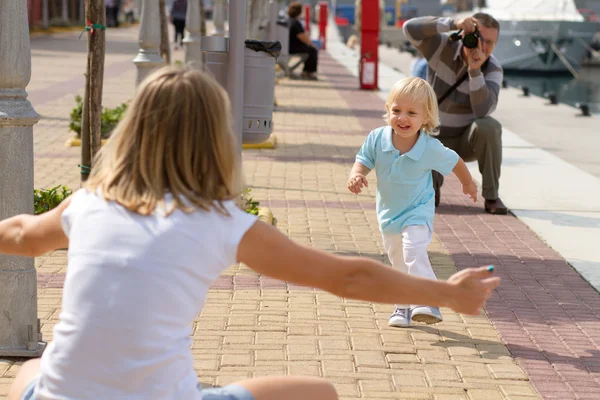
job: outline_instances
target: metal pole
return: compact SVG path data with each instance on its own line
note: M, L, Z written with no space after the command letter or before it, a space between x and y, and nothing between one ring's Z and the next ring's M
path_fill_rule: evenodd
M269 11L268 16L269 20L268 27L268 41L276 41L276 35L278 12L278 8L276 0L269 0Z
M0 177L0 191L2 198L0 205L0 220L19 214L33 214L34 167L33 146L33 126L41 119L28 100L26 88L31 79L31 58L27 3L21 0L0 0L0 158L2 166ZM41 342L41 336L37 311L37 281L33 257L25 257L0 255L0 357L8 356L19 357L39 357L45 348L45 343Z
M62 17L66 24L69 20L68 11L68 0L62 0Z
M49 15L48 4L48 0L42 0L42 24L44 29L49 29Z
M79 0L79 21L85 23L85 0ZM46 3L47 5L47 1L49 0L44 0Z
M227 77L227 90L231 103L234 122L234 129L237 134L240 153L241 155L242 138L243 102L244 70L244 56L246 25L246 0L231 0L229 3L229 63Z

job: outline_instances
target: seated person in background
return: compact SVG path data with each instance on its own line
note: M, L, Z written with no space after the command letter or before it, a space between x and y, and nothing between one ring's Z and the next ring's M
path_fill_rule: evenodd
M289 44L289 54L307 53L309 57L305 62L302 76L306 78L316 79L316 75L318 58L318 53L317 49L312 42L308 33L304 29L302 25L298 19L302 12L302 4L298 2L292 2L288 7L288 15L290 19Z

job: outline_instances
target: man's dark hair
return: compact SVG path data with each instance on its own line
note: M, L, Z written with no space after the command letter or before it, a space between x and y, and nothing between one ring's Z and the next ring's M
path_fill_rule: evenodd
M473 15L473 18L477 20L482 23L483 26L489 28L493 28L499 31L500 31L500 26L498 21L492 16L489 14L480 12Z
M288 16L293 19L294 19L301 15L302 11L302 4L299 2L293 2L289 4L288 9Z

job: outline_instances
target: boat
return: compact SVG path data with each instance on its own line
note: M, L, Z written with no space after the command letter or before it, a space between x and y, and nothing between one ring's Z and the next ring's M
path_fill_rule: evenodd
M499 61L505 70L547 72L570 72L575 76L586 58L590 44L599 27L597 22L586 20L578 10L577 6L573 0L487 0L486 7L474 9L471 14L479 11L488 13L496 18L500 25L500 36L493 54Z

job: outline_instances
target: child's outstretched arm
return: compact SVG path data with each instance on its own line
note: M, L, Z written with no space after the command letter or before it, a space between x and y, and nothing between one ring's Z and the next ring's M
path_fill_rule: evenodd
M348 188L352 193L357 194L361 193L363 187L368 187L368 182L366 176L371 170L359 162L355 162L350 173L347 185Z
M457 176L461 183L462 187L463 193L469 195L475 203L477 200L477 187L467 167L462 158L459 158L457 163L452 172Z
M60 203L59 206L43 214L35 216L31 215L19 215L0 221L0 253L14 255L36 257L54 249L68 247L69 241L63 230L61 222L61 218L63 211L67 208L71 200L71 196Z
M402 273L374 260L360 257L345 257L339 256L297 244L272 227L259 221L248 230L239 244L237 258L259 273L278 279L298 284L322 289L342 297L389 304L423 304L433 306L447 306L458 312L472 315L477 314L495 287L499 285L500 278L492 277L493 267L462 270L447 281L436 281Z

